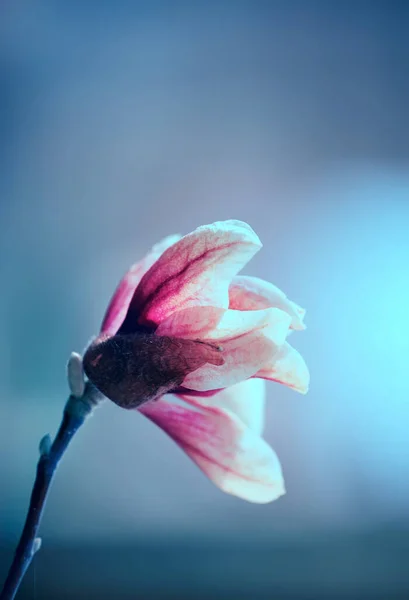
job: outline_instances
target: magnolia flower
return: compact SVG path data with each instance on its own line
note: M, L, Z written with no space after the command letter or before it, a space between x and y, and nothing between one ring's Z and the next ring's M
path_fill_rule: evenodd
M123 408L136 409L165 431L220 489L249 501L261 503L272 501L284 493L284 484L280 465L275 453L262 437L264 409L264 379L284 384L302 393L306 393L310 375L302 357L286 340L290 330L303 330L304 311L275 286L258 278L237 275L243 267L263 246L254 231L244 222L231 220L200 227L184 237L171 236L158 243L145 258L131 267L120 283L107 309L99 335L89 346L84 357L84 370L90 380L104 395Z

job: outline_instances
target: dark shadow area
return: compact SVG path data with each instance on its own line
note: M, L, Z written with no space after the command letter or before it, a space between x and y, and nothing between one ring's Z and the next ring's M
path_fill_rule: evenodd
M18 599L23 600L107 599L130 600L136 598L209 598L315 600L343 599L354 600L403 599L409 597L409 532L383 532L358 536L341 535L293 541L266 543L243 541L190 543L186 542L149 541L126 545L53 546L45 542L26 578ZM3 547L1 553L1 573L3 578L10 556L10 550Z

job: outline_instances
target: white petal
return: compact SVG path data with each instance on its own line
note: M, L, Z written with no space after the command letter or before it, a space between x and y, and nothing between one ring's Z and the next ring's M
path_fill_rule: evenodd
M292 318L291 328L303 331L306 327L303 321L306 311L295 303L287 298L284 292L271 283L257 277L243 276L235 276L232 281L229 288L229 308L245 311L256 310L271 307L277 307L287 312Z
M252 377L260 369L269 362L280 346L284 343L291 320L288 314L278 309L267 309L263 311L257 311L262 317L250 332L241 334L233 338L222 341L222 350L221 354L224 360L224 364L218 366L207 364L188 375L184 380L182 385L193 390L204 391L228 387Z
M254 377L259 377L281 383L303 394L308 392L310 377L308 368L303 358L299 352L288 343L286 342L268 362L256 373Z

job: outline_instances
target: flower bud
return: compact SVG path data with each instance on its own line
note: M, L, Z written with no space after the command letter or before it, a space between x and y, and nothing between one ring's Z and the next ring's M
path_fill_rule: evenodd
M70 357L67 366L67 376L71 394L76 398L80 398L83 396L85 388L84 374L81 356L77 353L73 352Z
M39 448L39 452L41 456L44 456L49 454L51 447L52 443L50 434L47 434L43 436L43 437L40 441Z

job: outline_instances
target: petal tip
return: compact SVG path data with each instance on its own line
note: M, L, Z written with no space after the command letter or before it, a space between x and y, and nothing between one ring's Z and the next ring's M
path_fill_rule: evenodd
M244 500L254 504L268 504L277 500L286 494L284 479L280 482L274 481L274 483L268 484L262 489L247 489L245 486L242 490L240 485L235 485L231 487L227 485L219 485L220 489L225 493L234 496L240 500Z
M294 391L298 391L300 394L304 395L308 394L309 390L309 386L308 385L305 387L293 388L296 390Z
M284 481L283 479L280 483L275 482L270 493L262 496L249 498L249 497L243 498L246 500L255 504L268 504L277 500L287 494Z

